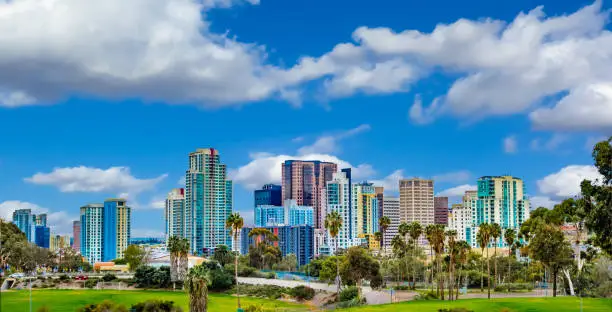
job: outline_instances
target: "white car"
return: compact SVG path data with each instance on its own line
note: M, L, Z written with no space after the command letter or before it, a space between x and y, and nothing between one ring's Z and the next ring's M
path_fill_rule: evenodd
M25 274L23 273L14 273L8 276L11 278L21 278L25 277Z

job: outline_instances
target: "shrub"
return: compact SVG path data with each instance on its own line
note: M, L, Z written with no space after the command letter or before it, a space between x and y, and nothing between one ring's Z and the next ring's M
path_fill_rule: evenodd
M437 300L439 299L436 293L432 291L426 291L428 292L423 292L415 296L414 300Z
M81 308L77 311L82 312L127 312L128 310L123 305L119 305L109 300L108 300L103 301L103 302L95 304L89 304L84 307Z
M399 286L394 286L393 289L397 291L399 290L400 291L410 290L410 286L404 285L397 285Z
M530 291L534 288L533 287L530 283L508 283L504 284L498 285L493 289L497 292L509 292L525 290Z
M131 306L131 311L136 312L182 312L182 308L175 306L173 301L149 300L148 301L142 302L136 304Z
M223 269L218 268L210 271L209 275L210 281L209 290L214 291L224 291L232 288L235 283L235 277L231 274Z
M37 312L50 312L50 309L49 308L45 306L43 306L39 307L36 311Z
M295 287L291 289L291 295L297 299L298 300L311 300L315 295L315 290L309 287L302 285Z
M266 279L272 279L276 278L276 274L273 272L268 272L265 276Z
M89 288L93 288L97 286L98 280L99 279L89 279L85 281L84 286L84 287Z
M354 286L350 286L348 287L347 287L340 292L339 301L342 302L349 301L355 298L357 298L358 294L358 288Z
M105 274L102 278L102 280L105 282L110 282L116 280L117 278L114 274L110 273Z
M161 267L157 269L153 267L147 266L141 266L136 269L134 276L134 281L137 285L137 287L144 288L168 288L170 285L170 272L169 267Z
M63 274L59 276L59 280L63 282L66 281L70 280L70 277L68 275L64 274Z
M245 295L249 296L267 298L272 299L276 299L280 298L283 293L288 294L292 291L288 288L283 287L274 285L252 285L240 284L240 291L241 295Z
M273 311L273 310L265 308L262 304L255 304L247 306L244 310L246 312L262 312Z
M361 303L357 298L353 298L353 299L346 301L340 302L337 304L337 308L348 308L355 307L361 305Z

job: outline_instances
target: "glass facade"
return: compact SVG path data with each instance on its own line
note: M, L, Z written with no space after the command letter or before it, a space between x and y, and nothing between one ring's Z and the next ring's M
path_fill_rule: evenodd
M269 230L278 237L278 242L273 243L280 248L283 258L289 254L295 254L298 260L298 265L303 265L308 264L313 257L314 228L309 225L299 225L295 226L280 226L262 227ZM241 254L247 254L248 252L249 246L255 244L255 237L249 237L249 233L254 229L251 227L244 227L241 231Z
M26 236L27 240L31 242L35 240L32 234L33 230L34 230L33 225L34 217L36 217L32 215L31 209L18 209L13 212L13 222Z

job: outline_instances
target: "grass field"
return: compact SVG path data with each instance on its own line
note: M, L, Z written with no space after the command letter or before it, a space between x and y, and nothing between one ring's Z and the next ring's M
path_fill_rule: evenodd
M580 312L580 301L573 297L560 297L558 298L502 298L489 300L485 299L466 299L453 302L441 301L417 301L374 306L366 306L343 310L359 312L366 311L382 312L411 311L436 312L440 309L459 307L478 312L536 312L540 311L563 312ZM180 292L157 291L65 290L33 290L33 311L42 306L48 307L51 312L63 311L72 312L87 304L100 302L108 300L123 304L129 308L131 304L151 299L157 299L173 301L188 311L187 305L188 301L187 294ZM15 312L24 312L29 311L29 294L27 290L0 293L0 311ZM309 311L306 306L278 301L250 298L242 298L243 307L252 304L261 304L268 308L275 308L279 311ZM217 294L210 294L209 301L209 312L228 312L235 311L235 297ZM585 298L583 302L583 312L612 312L612 299L597 299Z
M188 296L185 292L151 291L125 291L103 290L32 290L33 312L42 306L46 306L52 312L73 312L87 304L100 302L108 300L123 304L128 308L133 304L147 300L154 299L173 301L188 312ZM29 290L0 292L0 312L24 312L29 311ZM309 311L306 307L302 305L287 303L280 301L240 297L243 308L250 304L262 304L266 307L276 307L278 311ZM209 294L209 311L218 311L225 312L236 311L236 300L233 296L218 294Z

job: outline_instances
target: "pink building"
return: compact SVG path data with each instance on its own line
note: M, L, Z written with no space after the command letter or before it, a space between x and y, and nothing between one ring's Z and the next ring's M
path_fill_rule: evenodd
M75 251L80 252L80 240L81 226L81 222L79 221L73 221L73 243L72 247Z

